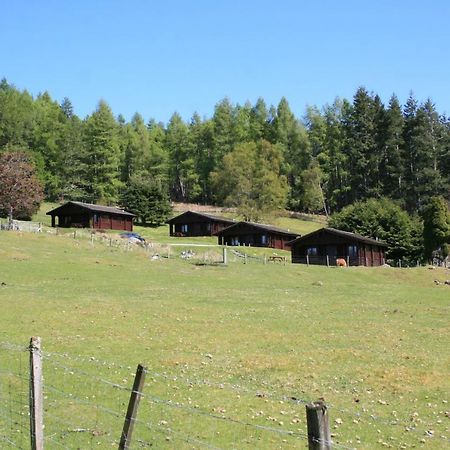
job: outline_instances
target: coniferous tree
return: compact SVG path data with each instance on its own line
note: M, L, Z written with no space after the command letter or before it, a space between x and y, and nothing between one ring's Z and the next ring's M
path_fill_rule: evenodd
M345 206L350 188L348 165L347 160L348 158L344 151L345 143L345 130L343 124L345 111L349 110L350 106L348 102L337 99L332 105L325 108L324 115L326 130L323 151L317 155L317 159L324 175L323 183L328 212L340 209Z
M199 178L195 168L195 161L194 148L189 133L189 128L183 121L179 114L175 113L171 118L168 125L165 138L165 146L169 155L169 167L170 187L173 199L177 201L192 201L198 198L201 191L199 183Z
M350 190L348 193L348 203L368 198L373 194L374 188L372 180L377 178L376 146L375 112L374 101L365 88L360 87L355 94L352 107L349 113L346 117L345 124L346 134L347 138L345 148L348 166L347 170L350 175Z
M289 203L294 207L296 207L301 173L307 168L311 162L311 151L306 130L304 126L297 120L291 110L287 100L283 97L279 103L273 125L275 131L274 138L276 143L280 145L283 150L283 160L282 172L287 178L290 188L290 198Z
M432 196L441 194L445 189L445 184L442 178L437 161L437 156L440 150L440 144L439 140L440 128L439 119L433 104L429 101L418 107L417 102L411 95L407 101L404 114L405 116L404 139L405 179L406 183L405 198L406 206L409 211L418 211L425 205Z
M249 132L250 136L250 140L255 142L261 140L261 139L270 140L269 125L269 114L264 99L260 97L257 100L256 104L251 108L250 115L250 128Z
M58 142L60 153L58 172L60 176L60 180L58 192L58 198L61 200L67 199L68 200L85 201L89 200L88 190L89 182L87 178L87 159L85 144L83 138L83 123L75 114L69 118L63 124Z
M381 148L380 175L383 186L383 194L390 198L399 200L402 198L403 178L404 168L401 149L403 145L403 133L404 121L400 104L396 96L394 94L389 101L389 105L384 115L382 125L382 135L380 144Z
M214 128L213 141L213 154L214 168L218 167L222 161L224 155L232 151L236 143L234 109L229 99L225 98L215 106L214 114L212 120Z
M213 154L213 149L214 129L212 120L202 121L199 115L196 112L193 116L189 125L189 130L191 141L193 145L195 157L195 170L198 175L198 181L201 191L198 198L205 204L212 201L212 194L210 182L210 174L215 168L215 160Z
M126 185L122 190L120 198L122 206L137 216L138 221L142 224L161 225L169 218L171 210L168 194L163 185L159 182L148 178L144 179L139 176L133 176L128 180Z
M90 201L94 203L99 202L113 204L117 202L119 189L121 185L119 176L120 150L118 136L118 125L109 106L104 101L100 101L97 110L85 121L85 135L86 155L85 166L87 172L85 178L88 182L87 189L87 193Z

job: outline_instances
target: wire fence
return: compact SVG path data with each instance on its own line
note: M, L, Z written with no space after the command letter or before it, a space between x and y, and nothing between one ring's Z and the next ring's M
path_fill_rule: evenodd
M1 230L42 233L68 239L80 244L85 243L93 247L100 246L109 248L113 252L131 252L143 254L153 261L163 261L169 259L178 259L194 265L206 265L247 264L267 264L276 263L285 265L288 259L284 251L282 256L275 249L267 249L266 253L261 253L261 249L256 250L251 247L228 247L215 244L204 244L184 242L169 243L149 242L122 233L108 233L102 230L94 230L81 228L77 229L72 229L44 227L38 222L13 221L12 227L8 222L0 223Z
M312 398L302 398L275 384L250 378L230 381L206 379L192 376L187 367L179 367L176 372L158 371L150 367L146 371L147 376L135 425L132 448L167 448L246 449L305 448L308 444L308 432L304 416L305 406L312 403ZM110 448L118 446L135 374L133 367L105 361L92 356L79 356L41 351L44 370L44 442L46 448L90 449L95 448ZM375 413L371 405L359 405L353 409L343 408L330 402L327 406L330 412L332 426L331 441L325 443L337 449L374 448L378 445L395 448L411 448L421 443L432 443L432 448L449 448L448 425L432 429L418 417L410 414L391 413L383 417ZM0 347L0 449L30 448L29 367L29 347L3 342ZM377 443L364 441L364 428L376 428L380 436ZM408 438L390 440L393 429L400 428L407 433ZM342 422L351 424L344 433L340 426Z

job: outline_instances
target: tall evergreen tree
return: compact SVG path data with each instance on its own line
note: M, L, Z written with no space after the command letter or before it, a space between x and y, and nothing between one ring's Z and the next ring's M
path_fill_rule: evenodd
M287 178L290 188L290 197L289 204L294 208L297 203L298 191L300 184L300 177L303 170L307 169L311 161L311 150L306 129L295 117L286 99L283 97L279 103L274 121L275 138L275 142L281 146L284 154L282 172Z
M105 101L101 101L98 106L97 110L87 119L85 124L86 166L87 193L91 202L100 202L110 204L116 203L118 199L118 192L121 185L120 180L119 161L120 163L120 151L118 139L118 125L114 117L110 108Z
M384 115L381 125L381 140L380 144L381 148L380 175L383 186L383 194L388 197L394 199L402 199L403 176L404 168L401 149L403 145L403 133L404 121L400 104L396 96L392 95L387 109Z
M199 196L201 189L200 190L198 175L195 169L195 161L194 148L189 133L189 128L183 121L179 114L176 113L172 115L167 128L165 140L165 146L169 154L169 167L170 187L173 199L177 201L195 201Z
M255 105L251 108L250 115L250 140L254 141L258 141L262 139L268 140L270 139L269 126L269 114L264 99L260 97L257 100Z
M355 94L350 114L346 117L345 124L347 139L345 147L345 152L348 159L348 172L350 175L349 203L371 197L376 190L373 181L378 179L378 166L376 157L377 153L376 145L375 108L374 101L365 88L360 87Z

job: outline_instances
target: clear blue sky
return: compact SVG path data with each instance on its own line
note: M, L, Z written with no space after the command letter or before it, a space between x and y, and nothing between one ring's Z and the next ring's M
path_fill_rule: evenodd
M217 102L227 95L233 103L255 102L260 95L269 104L277 104L283 95L287 98L294 112L301 118L307 105L322 105L332 102L336 96L351 98L358 86L363 85L386 101L394 91L403 103L412 89L419 100L431 97L440 112L450 112L450 0L419 1L373 0L274 1L258 0L193 0L189 1L113 0L0 0L0 75L21 89L27 88L34 96L46 89L59 103L66 95L72 101L76 113L82 117L92 113L100 99L107 100L115 114L122 113L128 120L136 110L147 120L151 117L166 122L175 110L188 120L195 110L202 116L210 117Z

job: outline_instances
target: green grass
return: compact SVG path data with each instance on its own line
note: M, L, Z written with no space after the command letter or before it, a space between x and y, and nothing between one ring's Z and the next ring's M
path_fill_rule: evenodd
M0 341L26 346L31 335L41 336L45 352L51 353L44 359L47 448L110 448L120 434L129 392L110 386L106 381L130 387L137 362L149 367L145 389L147 396L141 403L133 448L139 448L149 441L156 448L205 448L198 441L220 448L305 448L304 405L289 398L309 400L324 397L329 404L333 439L344 446L365 449L387 447L397 448L448 448L449 404L449 322L450 286L434 284L434 279L450 279L450 272L439 269L333 268L267 264L251 259L247 265L235 257L228 266L198 265L180 258L149 260L150 253L135 249L129 252L95 242L44 233L36 235L0 231L0 311ZM5 436L27 448L26 379L27 354L0 347L0 406L0 439ZM143 233L163 239L164 228ZM293 431L293 435L281 434L261 427ZM212 415L241 422L215 419ZM256 256L265 250L252 249ZM431 430L434 437L424 435Z

